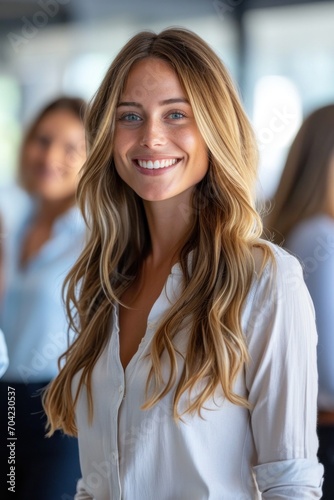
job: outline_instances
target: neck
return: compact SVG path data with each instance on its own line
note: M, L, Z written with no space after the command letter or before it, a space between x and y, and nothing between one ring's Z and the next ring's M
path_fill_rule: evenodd
M177 204L172 199L160 202L144 202L145 209L151 238L151 251L150 258L153 266L158 267L163 263L170 261L171 265L178 261L180 251L190 233L193 222L193 218L189 204L185 205L184 203Z
M68 210L74 206L75 202L75 197L70 197L65 200L54 200L38 199L38 209L36 218L40 222L44 224L52 225L54 221Z

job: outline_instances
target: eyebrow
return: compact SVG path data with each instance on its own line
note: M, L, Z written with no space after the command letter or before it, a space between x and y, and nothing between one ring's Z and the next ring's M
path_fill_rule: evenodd
M168 99L161 101L158 103L160 106L165 105L177 103L184 103L189 104L189 103L188 99L184 98L170 98L172 99ZM130 106L142 108L143 107L140 103L133 101L122 101L124 102L120 102L117 107L126 106Z

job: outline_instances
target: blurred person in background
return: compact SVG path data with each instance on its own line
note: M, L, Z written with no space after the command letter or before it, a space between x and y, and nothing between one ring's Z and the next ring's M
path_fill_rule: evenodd
M0 385L1 411L1 478L0 499L13 497L24 500L57 500L73 496L77 479L80 474L77 440L59 433L50 439L45 437L45 420L41 403L40 392L58 373L58 358L68 346L68 331L67 320L62 300L62 285L66 274L77 258L82 248L85 237L85 224L75 204L75 195L79 172L86 158L84 128L82 119L85 111L85 103L81 98L61 97L47 105L39 114L28 131L22 145L19 170L20 185L30 194L27 208L8 224L5 213L1 214L3 227L2 252L3 291L0 300L0 326L5 334L10 363ZM16 409L15 432L15 489L9 490L8 436L6 414L9 386L15 394ZM14 196L12 210L16 209Z
M277 191L272 201L272 209L265 222L267 236L273 236L276 243L282 242L285 247L299 258L303 264L305 280L314 303L318 333L318 371L319 375L318 416L319 457L325 468L324 491L323 499L334 500L334 103L317 109L305 119L290 149Z

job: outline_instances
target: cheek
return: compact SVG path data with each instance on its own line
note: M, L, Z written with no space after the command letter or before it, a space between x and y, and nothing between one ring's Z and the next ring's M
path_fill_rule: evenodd
M205 166L206 170L208 169L209 161L209 153L208 148L203 138L202 137L198 131L198 136L196 140L196 156L203 162L203 166Z
M197 138L193 138L192 142L189 141L189 146L192 146L192 150L193 158L195 161L199 171L206 173L208 169L209 163L208 149L205 143L199 134Z
M122 165L121 156L120 158L119 149L117 145L114 149L113 157L112 166L111 168L115 169L115 170L119 177L120 177L123 179L122 171L123 173Z
M77 165L75 166L69 166L69 167L65 169L64 176L65 179L63 180L67 181L67 179L70 183L74 182L78 182L77 181L81 167L82 166Z
M116 157L114 157L114 167L119 178L123 180L121 181L127 182L131 180L124 167L123 169L120 161L117 161Z
M175 141L178 142L183 149L191 154L192 153L198 155L203 159L207 156L207 148L205 143L202 137L197 129L192 131L187 130L181 131L175 135Z
M129 162L128 158L132 150L133 142L129 136L123 133L116 135L114 139L113 148L113 160L114 166L118 175L122 178L124 177L124 173L129 167Z
M35 146L32 145L27 147L23 153L22 158L23 156L24 160L25 169L29 168L34 166L34 162L38 161L39 155L39 149Z
M121 160L118 146L117 149L115 146L115 150L113 154L113 160L112 162L113 166L118 174L119 175L121 175L122 168L121 167Z
M74 175L72 176L77 176L79 173L86 159L86 156L81 155L77 153L75 153L70 157L68 158L66 164L68 173Z
M122 130L118 131L116 130L113 143L113 148L115 156L121 157L124 156L131 147L135 142L135 136L132 130L130 134L130 132L126 130Z

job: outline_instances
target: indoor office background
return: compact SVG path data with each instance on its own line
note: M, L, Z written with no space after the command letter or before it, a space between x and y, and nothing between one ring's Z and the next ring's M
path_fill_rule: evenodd
M269 197L275 189L288 148L305 115L317 107L334 101L334 1L234 0L0 0L0 189L12 183L15 175L18 148L23 130L38 109L51 99L60 94L80 95L88 100L92 97L112 59L123 44L134 34L142 29L159 30L172 25L184 26L195 31L213 46L227 66L239 88L245 106L257 135L260 154L260 164L258 189L259 197Z

